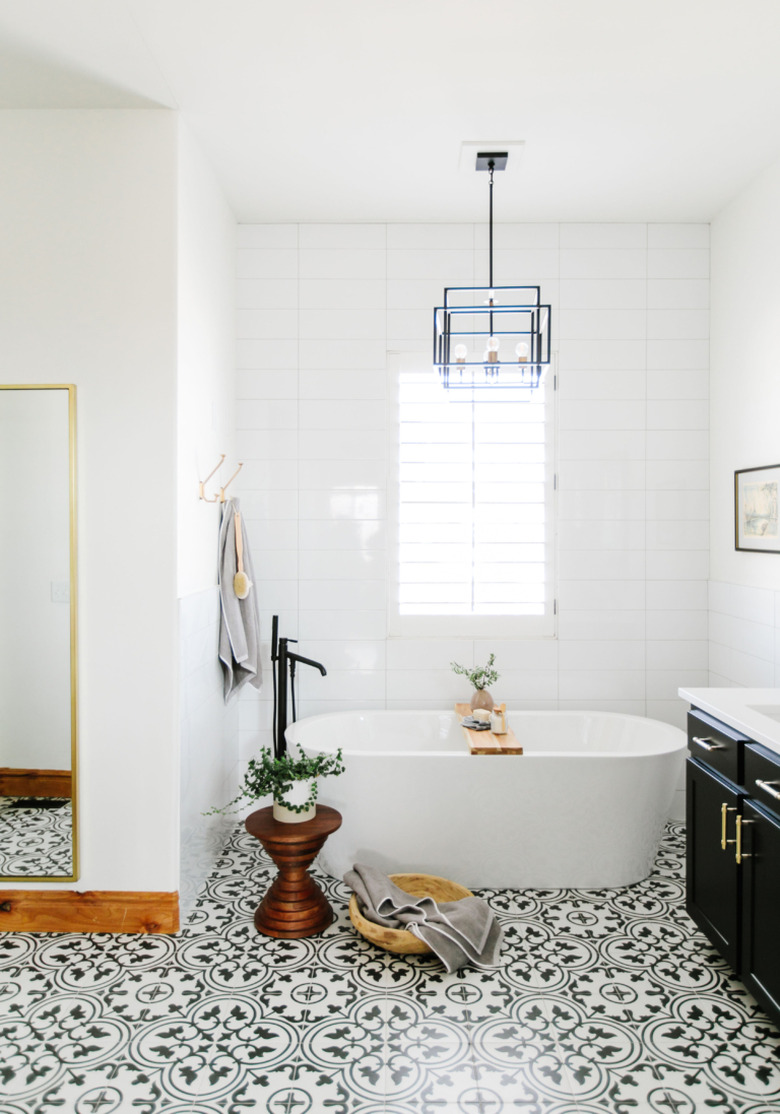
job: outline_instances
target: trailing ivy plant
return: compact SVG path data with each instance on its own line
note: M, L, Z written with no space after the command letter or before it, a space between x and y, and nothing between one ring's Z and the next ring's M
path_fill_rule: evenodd
M471 669L454 662L450 662L452 670L456 673L467 677L474 689L479 690L487 689L499 679L500 674L493 668L495 660L495 654L491 653L485 666Z
M339 775L344 772L342 749L326 754L320 753L313 757L307 756L299 744L297 757L288 752L278 758L274 758L269 748L262 748L258 758L250 758L242 784L236 797L222 808L213 807L206 815L221 814L229 811L236 812L242 806L271 795L274 801L297 813L302 813L317 801L317 778ZM310 797L301 805L290 804L284 799L295 781L310 781Z

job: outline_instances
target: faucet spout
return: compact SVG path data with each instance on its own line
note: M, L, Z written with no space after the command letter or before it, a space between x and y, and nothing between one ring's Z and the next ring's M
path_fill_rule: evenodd
M313 667L319 670L322 676L326 676L327 674L326 668L320 663L308 658L288 651L287 656L288 660Z

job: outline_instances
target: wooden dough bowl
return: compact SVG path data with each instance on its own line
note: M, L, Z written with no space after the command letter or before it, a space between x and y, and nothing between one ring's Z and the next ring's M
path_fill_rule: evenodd
M349 915L353 925L359 933L372 943L388 951L398 954L425 954L430 952L429 947L411 932L400 929L389 929L364 918L360 912L357 896L353 893L349 905ZM450 902L474 895L462 885L441 877L423 874L391 874L390 878L400 889L416 897L430 896L438 903Z

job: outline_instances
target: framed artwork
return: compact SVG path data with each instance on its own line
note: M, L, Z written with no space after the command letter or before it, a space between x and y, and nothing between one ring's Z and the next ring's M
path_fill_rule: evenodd
M778 518L778 494L780 490L780 465L735 471L735 549L747 551L780 553L780 522Z

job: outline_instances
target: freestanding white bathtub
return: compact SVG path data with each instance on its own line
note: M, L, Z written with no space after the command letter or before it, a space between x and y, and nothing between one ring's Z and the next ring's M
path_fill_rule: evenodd
M358 711L311 716L286 728L288 746L301 745L309 754L343 747L346 772L320 784L320 800L343 813L342 827L330 836L317 861L331 876L340 877L358 861L388 872L424 872L451 878L469 887L548 888L610 888L633 884L649 874L683 763L686 736L679 728L641 717L599 712L516 712L507 716L525 754L471 756L455 712Z

